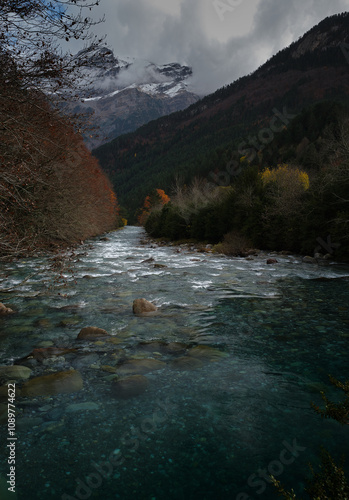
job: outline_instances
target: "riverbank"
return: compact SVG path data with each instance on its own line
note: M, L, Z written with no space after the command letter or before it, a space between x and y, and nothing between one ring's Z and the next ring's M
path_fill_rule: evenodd
M286 250L278 251L270 251L251 248L246 248L236 249L236 246L223 248L222 242L215 245L197 241L193 239L191 240L180 240L174 241L164 238L153 238L148 234L142 239L141 244L156 247L174 247L178 253L185 251L196 253L211 253L232 258L246 258L246 260L252 260L256 257L264 258L269 260L287 256L296 260L311 264L317 264L321 266L326 266L331 263L346 264L346 261L338 261L334 259L334 255L327 253L314 252L313 256L305 255L295 254Z

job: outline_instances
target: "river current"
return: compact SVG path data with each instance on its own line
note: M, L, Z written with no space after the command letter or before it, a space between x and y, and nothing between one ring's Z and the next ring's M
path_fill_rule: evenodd
M330 262L326 265L304 264L299 256L276 255L277 264L265 264L269 254L259 254L250 260L194 251L187 248L155 246L141 241L145 234L141 228L128 227L84 244L73 257L72 271L65 271L60 282L54 284L55 275L44 258L25 259L13 264L2 265L0 289L16 287L13 292L0 292L0 300L16 312L0 318L0 365L18 364L35 349L42 349L42 358L31 361L32 377L73 369L81 374L84 389L73 393L31 397L16 396L16 494L6 493L6 475L9 471L6 424L0 427L2 437L0 490L5 498L24 500L97 499L112 500L272 500L278 498L269 479L269 473L306 499L305 481L309 473L308 463L318 465L321 446L325 446L338 461L349 446L349 429L335 421L322 419L311 407L311 403L322 405L320 390L337 401L342 396L329 382L329 373L342 381L349 379L349 281L341 278L349 275L349 266ZM149 383L144 393L127 399L116 398L111 389L121 363L130 360L161 360L156 369L143 373ZM147 317L135 316L132 311L133 300L143 297L159 307L156 315ZM106 329L110 336L97 341L76 340L80 330L88 325ZM61 355L47 355L51 347L73 349Z

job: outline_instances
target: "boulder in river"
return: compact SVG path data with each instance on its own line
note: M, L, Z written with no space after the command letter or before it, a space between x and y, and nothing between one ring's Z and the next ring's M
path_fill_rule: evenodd
M14 313L14 311L10 308L9 308L4 304L0 302L0 315L5 315Z
M31 373L31 369L25 366L17 365L10 365L6 366L0 366L0 379L3 379L4 381L9 380L15 380L13 381L27 379L29 378Z
M103 337L109 336L109 334L106 330L96 327L85 327L83 328L82 328L77 338L79 340L92 340L99 339Z
M189 356L182 356L173 360L170 364L171 368L188 371L186 370L194 370L200 368L202 368L204 365L202 361L193 357Z
M212 362L219 361L228 356L228 354L216 348L205 345L198 345L188 351L188 355L194 357L203 361L207 361Z
M112 381L112 395L117 398L122 399L126 399L134 397L143 394L146 390L148 386L148 380L145 376L141 375L134 375L121 379L117 379Z
M83 388L83 380L80 373L75 370L68 370L47 375L36 377L26 382L22 387L22 396L50 396L58 394L78 392Z
M302 258L302 262L307 263L317 263L317 262L316 258L309 256L305 256Z
M157 311L157 307L152 303L143 298L139 299L135 299L133 303L133 313L137 315L148 315Z
M117 373L122 374L142 374L158 370L164 368L166 365L166 363L155 359L149 358L143 359L130 359L121 364L117 369Z
M266 263L269 265L272 264L278 263L277 259L273 258L269 258Z

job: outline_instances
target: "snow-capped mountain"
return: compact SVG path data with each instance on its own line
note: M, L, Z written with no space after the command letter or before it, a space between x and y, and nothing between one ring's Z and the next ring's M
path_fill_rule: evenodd
M97 130L85 138L89 147L93 148L111 140L120 135L133 131L142 125L157 118L185 108L197 101L200 97L189 90L189 80L192 75L192 69L188 66L175 63L159 65L146 61L129 58L117 58L110 49L104 48L95 53L90 58L82 73L82 82L85 78L89 83L89 91L81 91L82 102L75 105L74 112L87 113L89 120Z

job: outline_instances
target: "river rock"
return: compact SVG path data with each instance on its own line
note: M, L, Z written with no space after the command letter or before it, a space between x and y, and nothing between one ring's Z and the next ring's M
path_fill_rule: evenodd
M135 299L133 303L133 313L138 315L142 315L156 312L157 311L157 307L155 305L143 298L139 299Z
M149 263L154 262L154 258L150 257L150 258L144 260L140 263Z
M79 340L89 340L100 339L98 338L109 336L109 334L106 330L96 327L85 327L83 328L82 328L77 338Z
M139 343L138 348L143 351L152 352L157 352L163 354L175 355L184 354L189 346L183 343L177 342L172 342L168 343L161 341L153 340L155 341L143 342Z
M43 418L39 417L24 417L17 420L16 421L16 429L19 429L23 431L27 430L40 425L44 422Z
M80 373L75 370L68 370L47 375L36 377L26 382L22 387L22 396L49 396L57 394L70 393L79 391L83 389L83 380Z
M190 356L183 356L173 360L170 364L171 368L177 369L180 370L194 370L200 368L201 368L205 365L200 360Z
M278 263L277 259L273 258L269 258L266 263L269 265L272 264Z
M305 256L302 258L302 262L307 263L315 263L318 261L313 257L309 256Z
M105 365L101 365L100 368L102 371L114 374L117 372L117 367L115 366Z
M88 410L89 411L94 410L98 410L100 406L96 403L92 402L82 402L84 403L79 403L71 404L67 406L66 411L69 413L80 411L84 411Z
M42 363L46 359L61 356L63 356L67 354L76 352L76 348L70 348L48 347L43 347L41 348L36 348L28 355L15 362L17 366L17 364L25 364L25 366L36 366L37 362Z
M227 353L223 352L218 349L205 345L198 345L188 351L188 355L192 357L194 357L203 361L207 361L212 362L219 361L223 358L227 357L228 355Z
M0 315L5 315L14 313L14 311L10 308L7 307L7 306L0 302Z
M141 375L135 375L120 379L116 379L112 381L111 385L112 389L111 391L113 396L120 399L126 399L134 397L143 394L146 390L149 384L148 380L145 376Z
M126 361L117 368L117 374L129 374L131 373L136 374L142 374L158 370L164 368L166 365L166 363L155 359L149 358L143 359L130 359Z
M31 373L31 369L25 366L17 365L11 365L7 366L0 366L0 379L7 380L24 380L29 378Z
M171 355L176 355L183 354L187 351L188 345L180 342L171 342L166 346L165 351L165 352Z

